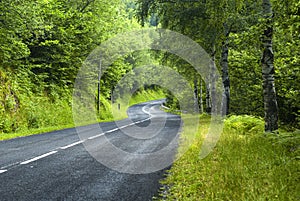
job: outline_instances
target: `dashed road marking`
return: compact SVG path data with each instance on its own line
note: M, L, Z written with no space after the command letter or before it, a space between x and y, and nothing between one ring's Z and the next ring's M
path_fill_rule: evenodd
M128 125L123 126L119 127L119 129L122 129L128 127Z
M119 128L117 128L110 130L105 132L105 133L109 133L119 130Z
M0 170L0 174L6 172L7 170L5 168L4 170Z
M106 133L110 133L127 127L150 120L152 117L151 113L150 112L145 110L145 105L142 109L142 111L150 116L149 118L135 122L119 127L94 136L88 138L86 139L91 140L102 136L106 134ZM49 152L39 156L33 158L19 163L19 165L25 165L38 160L54 154L58 152L59 151L52 151L50 152ZM58 148L64 150L82 143L86 140L81 140L65 146ZM0 169L0 174L9 171L6 169Z
M65 147L60 147L60 149L64 149L63 150L77 145L82 143L85 142L81 140L81 141L76 142L69 145L63 146Z
M31 159L20 163L22 165L24 165L38 160L46 157L53 154L57 153L57 151L52 151L48 153L47 153Z
M102 136L106 133L102 133L97 135L87 138L89 139L87 140L91 140Z

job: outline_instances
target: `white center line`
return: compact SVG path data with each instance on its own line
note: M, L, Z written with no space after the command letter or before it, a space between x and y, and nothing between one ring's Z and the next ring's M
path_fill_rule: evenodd
M122 129L128 127L128 125L123 126L119 127L119 129Z
M87 138L90 140L103 136L105 133L102 133L97 135Z
M52 151L48 153L47 153L31 159L20 163L22 165L24 165L35 161L43 158L53 154L57 153L57 151Z
M0 174L6 172L8 170L4 169L6 170L0 170Z
M152 118L148 118L140 121L138 122L140 123L150 120Z
M96 138L100 137L108 133L110 133L127 127L137 124L144 122L151 119L152 115L151 116L150 112L146 111L144 106L142 109L145 113L150 115L150 118L149 118L135 122L134 122L130 124L125 125L111 130L106 131L106 132L87 138L88 140L92 140ZM69 145L63 146L65 147L60 147L60 149L67 149L71 147L75 146L85 141L79 141L74 143L73 143Z
M105 132L105 133L109 133L119 130L119 128L117 128L110 130Z
M60 149L64 149L63 150L77 145L84 142L85 141L80 140L82 141L78 141L69 145L63 146L65 147L60 147Z
M121 129L124 128L149 120L152 118L152 114L148 111L145 110L145 107L142 108L142 109L145 113L150 115L150 118L149 118L128 124L105 132L88 138L88 140L91 140L104 135L107 133L110 133ZM19 163L20 165L24 165L38 160L44 158L53 154L57 153L59 151L52 151L47 153L46 153L42 155L38 156L26 161ZM65 147L61 147L58 149L63 149L63 150L77 145L84 142L86 140L82 140L73 143L69 145L63 146ZM0 174L9 171L6 169L0 169Z

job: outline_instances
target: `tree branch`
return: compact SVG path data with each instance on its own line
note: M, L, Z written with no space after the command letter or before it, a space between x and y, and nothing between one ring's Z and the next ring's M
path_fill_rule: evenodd
M87 0L86 4L84 6L80 11L81 12L83 12L90 4L94 2L94 0Z

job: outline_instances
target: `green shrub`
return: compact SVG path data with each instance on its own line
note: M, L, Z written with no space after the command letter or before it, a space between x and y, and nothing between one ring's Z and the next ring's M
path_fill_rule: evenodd
M225 120L224 125L224 129L225 129L238 132L240 134L255 134L259 133L260 134L264 132L264 121L260 118L259 118L252 116L246 115L242 115L236 116L238 115L233 115L231 116Z

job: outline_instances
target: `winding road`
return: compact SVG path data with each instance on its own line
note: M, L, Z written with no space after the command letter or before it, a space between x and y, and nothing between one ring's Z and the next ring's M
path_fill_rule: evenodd
M23 200L27 201L42 200L80 200L87 201L91 200L116 201L120 200L133 201L143 201L152 200L160 187L159 180L163 178L167 168L143 174L135 174L118 171L118 166L111 168L107 164L103 165L94 154L100 151L102 155L111 157L109 153L102 150L99 145L105 141L125 153L129 153L130 157L121 158L115 157L115 160L125 160L123 170L134 170L136 164L130 161L144 161L141 157L161 151L170 144L176 142L181 128L182 122L179 116L163 112L159 108L164 100L158 100L135 105L128 109L128 119L116 122L109 122L80 127L80 135L78 135L78 128L73 128L37 135L28 136L0 142L0 201L10 201ZM143 162L144 166L140 166L138 170L147 169L150 164ZM174 157L176 149L172 148L170 153ZM162 162L166 156L162 154L161 158ZM93 151L87 151L92 147Z

